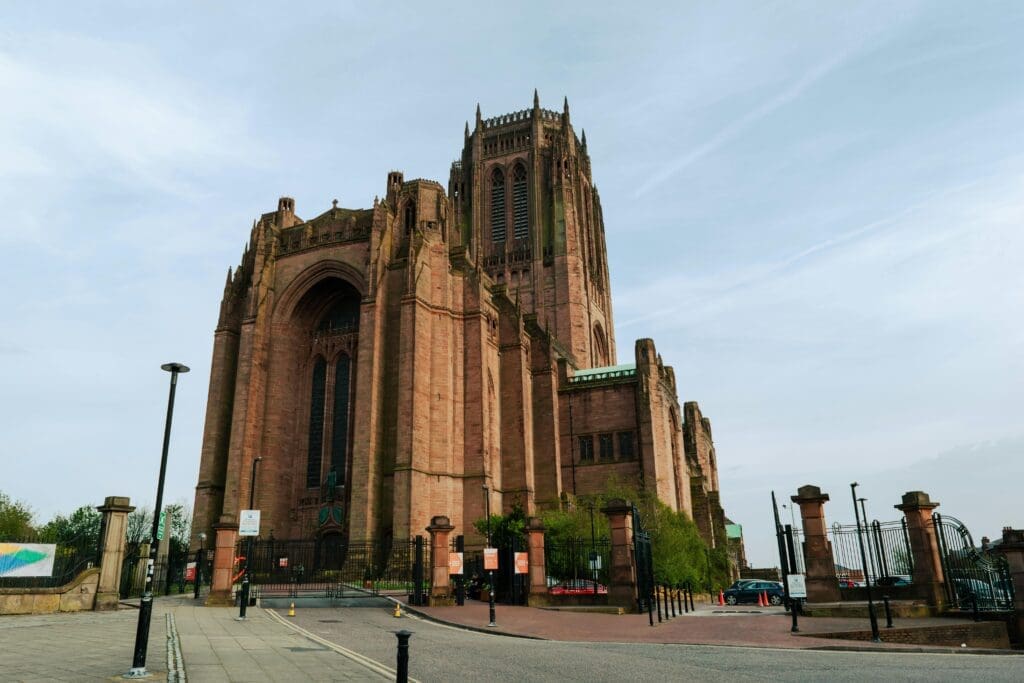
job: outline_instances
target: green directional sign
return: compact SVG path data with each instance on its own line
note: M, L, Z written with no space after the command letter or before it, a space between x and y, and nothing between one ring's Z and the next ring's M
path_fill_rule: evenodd
M166 510L162 511L161 512L157 532L157 540L163 540L165 535Z

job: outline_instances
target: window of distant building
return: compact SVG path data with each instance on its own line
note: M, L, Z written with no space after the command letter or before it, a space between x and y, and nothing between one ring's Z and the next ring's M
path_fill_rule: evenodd
M599 456L601 461L610 461L614 460L613 443L613 438L612 434L601 434L599 437Z
M415 228L416 216L416 206L414 201L408 201L405 207L404 218L404 227L406 234L411 234Z
M619 450L619 460L633 460L635 457L634 442L634 434L632 431L618 432Z
M506 238L506 215L505 192L505 182L503 172L499 169L495 169L491 177L491 238L493 242L504 242Z
M513 173L512 195L513 209L513 222L514 236L517 240L529 238L529 219L527 174L525 166L520 163L515 166Z
M593 443L593 437L588 435L589 436L580 436L578 442L579 444L580 462L592 462L594 458Z

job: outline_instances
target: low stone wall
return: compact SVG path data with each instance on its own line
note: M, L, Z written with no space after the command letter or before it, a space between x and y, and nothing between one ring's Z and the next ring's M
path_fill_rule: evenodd
M840 602L838 603L805 603L802 608L802 615L810 617L868 618L867 602ZM926 604L918 602L899 601L890 603L890 609L894 618L915 618L939 616L940 614L937 609ZM876 616L880 621L885 619L884 604L879 600L875 600L874 607Z
M42 614L90 610L94 608L100 573L100 568L92 568L81 573L71 582L63 586L51 588L0 588L0 615L33 614Z
M1005 623L1001 622L980 622L967 624L956 624L910 628L881 629L881 638L882 642L936 646L960 647L964 645L975 648L998 649L1010 649L1010 643ZM871 641L871 630L858 631L800 634L808 637L866 641Z

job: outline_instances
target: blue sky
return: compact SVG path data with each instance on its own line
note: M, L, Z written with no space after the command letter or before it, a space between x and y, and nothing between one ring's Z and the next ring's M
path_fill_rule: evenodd
M650 336L677 375L681 400L698 400L714 426L726 512L745 527L752 561L773 565L768 490L788 494L811 482L832 493L831 518L849 522L848 483L859 479L872 516L889 519L902 491L923 488L981 536L1024 521L1016 499L1024 452L1024 330L1020 317L1024 298L1024 9L1018 3L813 3L517 4L518 14L462 5L331 3L259 4L22 2L0 8L0 246L7 258L0 272L6 315L0 333L1 490L32 505L41 519L114 494L152 505L166 400L165 361L191 365L179 388L166 497L191 502L198 463L213 331L226 269L238 262L252 220L288 194L305 217L331 206L369 207L391 169L444 182L478 101L486 117L528 107L536 86L544 106L557 109L567 94L575 127L585 129L605 213L620 360L630 360L632 339Z

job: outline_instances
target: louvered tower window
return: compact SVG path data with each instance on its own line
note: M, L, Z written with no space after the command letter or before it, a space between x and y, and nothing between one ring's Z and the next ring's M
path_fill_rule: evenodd
M326 362L322 357L318 357L314 365L312 379L309 430L307 472L306 487L311 488L320 486L321 468L323 445L325 401Z
M529 231L528 192L526 168L521 164L517 164L513 173L512 199L513 205L513 222L514 236L517 240L529 238Z
M416 218L416 207L415 202L410 201L406 204L404 218L404 227L406 234L411 234L415 228Z
M350 380L350 358L346 355L340 355L336 363L332 423L331 454L330 465L332 470L336 473L338 485L344 483L345 467L348 439Z
M506 238L506 217L505 194L505 186L504 177L500 169L495 169L491 179L491 226L492 242L504 242Z

